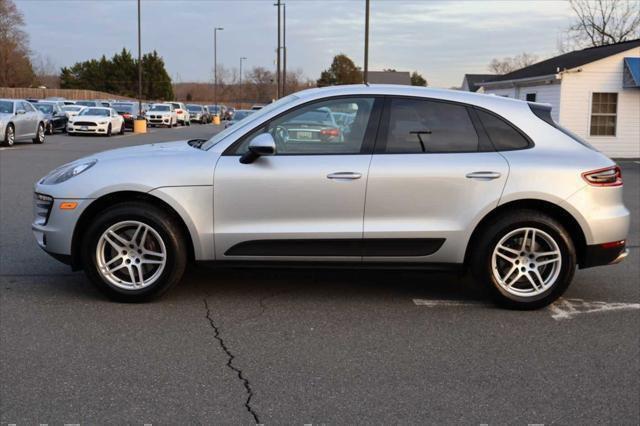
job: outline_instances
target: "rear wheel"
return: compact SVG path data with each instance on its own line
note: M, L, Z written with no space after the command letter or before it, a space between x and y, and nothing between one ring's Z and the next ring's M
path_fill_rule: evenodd
M125 134L125 124L123 123L122 122L119 133L121 135Z
M566 229L553 218L543 213L531 210L520 210L498 218L486 226L472 249L471 258L472 271L476 279L482 283L496 302L505 307L516 309L537 309L548 305L561 296L567 289L574 275L576 264L576 255L573 243Z
M8 146L10 147L14 145L15 141L15 130L13 126L13 124L8 124L6 128L4 138L2 144L4 146Z
M113 125L109 124L107 130L106 136L109 137L112 135L112 126Z
M34 144L41 144L45 142L45 128L43 123L40 123L37 128L36 135L33 140L32 140Z
M162 294L181 279L187 262L185 241L180 227L174 218L165 212L149 204L138 202L130 202L117 205L109 209L96 218L85 234L82 246L82 259L87 276L104 293L113 300L128 302L141 302L149 300Z

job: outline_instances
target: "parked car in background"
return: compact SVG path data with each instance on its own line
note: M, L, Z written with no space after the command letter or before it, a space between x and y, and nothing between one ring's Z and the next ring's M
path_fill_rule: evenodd
M109 136L115 133L123 134L125 130L124 121L123 117L118 114L113 108L103 107L87 107L80 112L77 116L70 119L67 128L68 135L83 134L95 134Z
M100 101L92 100L80 100L75 102L76 105L91 107L103 107L102 103Z
M211 123L212 119L212 115L207 105L203 105L204 112L205 116L205 123Z
M235 110L236 109L232 107L228 107L225 112L224 115L224 120L231 120L233 117Z
M68 120L68 116L62 109L57 101L40 101L40 102L32 104L35 108L41 112L44 118L45 130L46 134L54 134L55 130L65 132Z
M161 126L172 127L177 125L177 115L174 107L172 103L158 103L152 105L150 109L145 113L145 117L147 121L150 126Z
M35 184L36 199L33 229L38 245L57 258L85 271L96 287L115 300L137 302L158 296L180 280L190 259L251 266L258 264L345 265L470 270L475 280L503 307L534 310L556 301L568 288L576 269L617 263L624 259L631 216L623 203L622 175L614 162L553 122L547 105L467 92L389 85L355 85L306 90L281 99L207 141L199 139L145 145L94 154L55 170ZM356 116L341 140L329 143L298 134L293 140L286 129L299 129L301 121L320 130L327 125L326 111L354 111ZM72 198L79 203L74 211L58 209L59 202Z
M184 126L190 125L190 114L184 103L178 102L171 102L175 110L176 115L178 123Z
M216 116L220 116L221 112L221 107L218 105L207 105L208 108L212 117Z
M117 113L123 117L124 121L125 129L133 130L134 126L134 122L137 116L138 112L138 105L133 103L113 103L111 107L116 110Z
M237 109L239 110L235 110L234 114L231 120L227 121L225 124L225 128L227 128L235 124L239 121L243 119L254 112L256 111L251 110L245 110Z
M65 105L62 109L67 115L68 119L77 115L86 107L77 105Z
M13 146L16 141L31 140L33 143L40 144L45 142L45 121L42 113L35 109L32 104L23 99L0 99L0 138L3 146Z
M205 110L202 105L192 104L187 104L186 107L189 112L191 121L194 121L203 124L207 123L207 115Z

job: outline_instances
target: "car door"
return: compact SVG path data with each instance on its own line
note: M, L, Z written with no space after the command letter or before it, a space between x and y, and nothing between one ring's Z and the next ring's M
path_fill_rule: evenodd
M227 149L217 162L214 177L214 222L216 259L220 260L361 261L361 246L364 204L368 171L373 144L381 110L381 101L371 97L341 97L305 105L291 110L250 132ZM252 164L241 164L239 160L253 138L266 132L272 135L276 144L276 155L260 157ZM357 117L349 130L341 131L330 124L330 113L343 110L349 111ZM314 111L310 120L301 123L298 119ZM321 139L313 139L317 129L323 130Z
M364 251L364 261L459 263L463 261L468 238L479 218L497 206L508 175L508 164L500 154L494 151L472 108L461 104L427 99L393 97L387 99L369 174L364 221L364 242L370 241L370 249ZM380 240L384 238L385 250L379 250Z

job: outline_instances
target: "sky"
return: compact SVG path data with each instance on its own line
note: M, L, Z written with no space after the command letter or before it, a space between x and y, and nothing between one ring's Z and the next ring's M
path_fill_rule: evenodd
M542 59L556 55L559 35L571 23L572 17L568 2L551 0L484 1L390 0L371 0L369 70L391 68L401 71L418 71L435 87L459 86L465 73L486 73L490 59L511 56L524 52L536 54ZM213 65L213 27L224 27L218 34L218 63L228 68L238 67L240 57L247 57L243 67L262 66L275 69L275 51L277 43L277 15L273 0L142 0L142 45L144 53L155 49L164 58L167 69L174 81L211 81ZM137 2L133 0L13 0L24 15L31 49L35 54L47 57L58 67L105 55L110 56L125 47L137 54ZM334 54L345 53L359 66L363 66L364 48L364 0L286 0L288 69L302 69L305 76L315 80L330 64Z

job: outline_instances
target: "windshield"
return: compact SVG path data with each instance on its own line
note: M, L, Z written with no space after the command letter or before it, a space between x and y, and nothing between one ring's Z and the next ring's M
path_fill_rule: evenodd
M84 110L78 115L87 116L108 116L110 115L109 110L100 108L88 108Z
M202 146L202 150L208 150L222 140L227 136L232 133L247 127L252 123L256 122L266 115L268 115L272 111L291 103L298 99L298 97L294 95L290 95L276 101L253 113L248 115L237 123L230 127L215 135Z
M53 112L53 105L49 104L38 104L38 103L33 105L42 112L46 114L52 114Z
M85 107L79 106L66 106L62 107L63 110L69 112L76 112L81 110Z
M170 106L168 105L153 105L150 110L151 111L170 111Z
M13 102L5 101L0 101L0 113L13 113Z
M126 113L130 114L134 113L136 109L133 105L127 104L115 104L111 107L114 108L119 113Z
M194 112L202 112L202 107L197 105L188 105L187 108L189 111Z
M88 101L78 101L77 100L76 105L91 106L95 106L96 104L96 102Z

